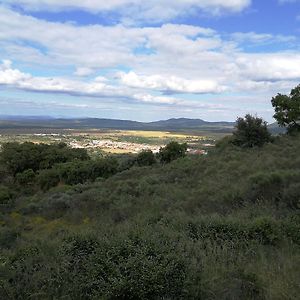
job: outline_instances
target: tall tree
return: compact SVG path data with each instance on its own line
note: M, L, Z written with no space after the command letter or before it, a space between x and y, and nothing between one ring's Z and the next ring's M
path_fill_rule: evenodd
M300 132L300 85L291 90L290 95L285 95L279 94L272 98L272 105L275 109L275 113L273 117L277 120L278 124L283 127L287 127L288 133L296 132Z
M187 149L187 145L186 143L180 144L178 142L172 141L163 148L160 148L160 150L158 154L158 158L159 158L161 163L169 163L172 161L181 157L184 157L186 154Z
M261 146L265 143L271 141L271 135L267 128L267 123L260 118L248 114L243 118L238 118L236 122L235 130L233 134L233 144L242 147L248 147Z

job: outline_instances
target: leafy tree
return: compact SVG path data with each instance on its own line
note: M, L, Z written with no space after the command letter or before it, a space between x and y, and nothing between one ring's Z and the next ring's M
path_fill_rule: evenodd
M14 177L17 173L21 173L31 168L34 172L40 169L46 169L51 168L54 164L67 162L75 160L88 160L89 158L86 150L82 149L73 149L62 143L50 145L44 144L35 144L30 142L26 142L21 144L13 142L15 143L7 143L2 146L2 150L0 154L0 161L11 173Z
M29 185L34 183L35 179L35 174L33 170L32 169L28 169L21 173L18 173L16 174L16 178L17 182L21 185Z
M60 179L60 174L58 169L56 168L51 168L53 169L49 169L41 170L37 178L38 183L42 190L47 190L59 184L61 180Z
M300 131L300 83L298 86L291 90L290 95L285 95L279 94L272 98L272 105L275 109L275 113L273 117L277 120L278 124L283 127L287 127L288 133L291 133L296 131Z
M236 122L235 131L233 134L233 139L232 144L242 147L249 147L262 146L263 144L271 141L271 135L267 128L267 123L260 118L248 114L243 118L238 118Z
M154 164L155 164L156 161L155 156L151 150L144 150L139 153L136 159L138 165L141 166L150 166Z
M161 163L169 163L172 161L181 157L184 157L186 154L187 149L187 145L186 143L180 144L178 142L172 141L163 148L160 148L158 155L159 158Z
M82 183L89 181L95 181L98 177L106 178L110 177L118 172L118 161L113 158L108 157L95 160L91 160L85 161L75 160L71 162L57 164L50 169L39 170L38 183L40 187L44 190L46 190L59 184L60 183L71 185Z

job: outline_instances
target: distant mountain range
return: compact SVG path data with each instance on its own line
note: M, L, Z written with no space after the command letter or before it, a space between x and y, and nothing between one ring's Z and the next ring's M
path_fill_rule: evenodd
M109 119L99 118L72 118L68 119L64 118L39 117L21 116L0 116L0 129L16 129L25 128L32 129L36 128L71 129L106 129L129 130L163 130L170 131L193 130L213 131L220 132L231 132L235 123L232 122L208 122L201 119L176 118L152 122L140 122L128 120Z
M162 120L153 122L140 122L128 120L97 118L56 118L44 116L0 116L0 129L70 129L104 129L127 130L150 130L173 131L197 131L195 130L222 133L231 133L235 124L234 122L210 122L200 119L178 118L174 118L166 120ZM277 123L269 124L269 129L274 133L280 133L285 131L278 127Z

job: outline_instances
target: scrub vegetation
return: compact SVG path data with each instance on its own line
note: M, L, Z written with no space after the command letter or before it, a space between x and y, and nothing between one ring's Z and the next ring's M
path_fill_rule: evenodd
M271 137L268 133L264 122L257 117L247 116L238 120L235 133L219 142L207 155L185 155L186 145L174 142L161 149L158 155L145 151L136 156L95 158L90 158L85 151L72 149L63 144L43 145L10 143L3 145L0 155L0 206L1 210L0 229L0 299L7 299L281 299L299 299L300 192L300 136L296 129L280 136ZM254 130L262 135L255 135L255 142L245 143L248 136L252 142L253 135L246 135Z

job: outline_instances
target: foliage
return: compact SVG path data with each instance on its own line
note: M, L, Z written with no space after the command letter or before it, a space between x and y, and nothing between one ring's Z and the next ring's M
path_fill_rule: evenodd
M272 104L275 110L274 118L275 118L280 126L287 127L288 133L292 133L296 131L300 131L300 85L291 90L290 95L285 95L279 94L272 98Z
M18 183L24 186L29 185L34 183L35 179L35 172L31 169L27 169L21 173L17 173L16 175L16 179Z
M94 181L100 177L107 178L113 175L118 172L118 163L116 159L110 158L102 158L100 159L84 161L76 161L60 164L56 164L53 168L40 171L37 179L40 186L43 190L46 190L57 185L59 183L63 184L74 185L79 183L83 183L87 181Z
M169 163L172 161L185 156L187 149L187 144L185 143L181 144L177 142L174 141L169 143L164 147L162 149L161 147L157 157L159 158L161 163Z
M11 188L1 185L0 186L0 212L10 208L13 207L14 201L14 197L13 192L9 189Z
M137 156L136 160L138 165L141 166L150 166L156 163L156 161L155 156L151 150L143 150L145 151L141 151Z
M7 143L2 145L1 156L1 163L5 165L10 172L14 175L24 172L25 170L32 169L34 172L40 169L44 169L51 168L54 164L59 163L65 162L72 161L76 159L81 160L88 160L89 157L85 149L75 149L69 148L66 144L62 143L50 145L44 144L36 144L28 142L21 144L13 142L15 143Z
M122 160L126 161L130 157L77 160L56 164L49 168L34 172L44 191L36 189L32 195L24 195L25 186L4 180L1 184L0 193L5 201L13 201L14 205L0 214L0 299L266 299L297 299L299 295L299 279L300 216L299 212L300 178L300 136L283 135L258 148L222 147L210 150L207 156L188 155L165 164L155 164L144 169L136 166L121 169Z
M267 124L260 118L252 116L248 114L243 118L238 118L236 122L236 129L233 133L233 144L242 147L251 147L260 146L271 141L271 135L267 128Z

